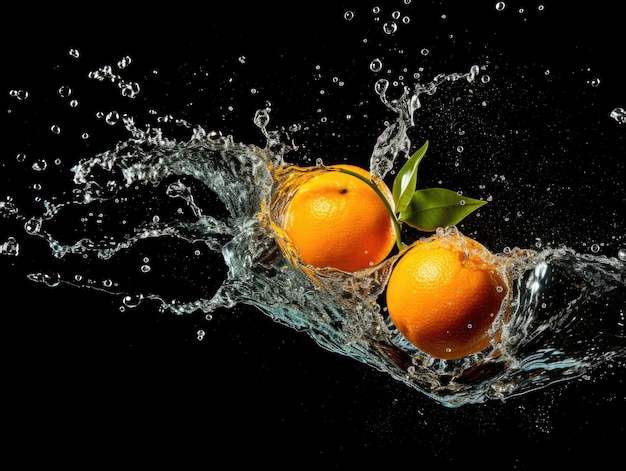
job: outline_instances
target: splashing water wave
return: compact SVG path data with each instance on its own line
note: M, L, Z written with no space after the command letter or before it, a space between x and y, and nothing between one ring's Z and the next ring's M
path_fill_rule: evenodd
M500 315L501 337L485 352L454 361L437 360L424 355L401 336L389 319L380 299L397 257L391 257L378 266L350 275L337 271L314 272L299 264L273 223L290 192L302 176L296 170L284 171L290 148L277 133L268 130L269 110L259 110L254 120L267 139L264 147L237 142L233 138L194 127L189 141L168 139L159 128L142 130L127 116L124 124L131 136L113 149L84 160L73 168L74 186L71 197L47 200L44 214L24 222L27 233L46 240L55 258L91 255L109 261L144 240L167 237L188 242L199 242L222 257L228 272L214 296L181 302L157 293L126 294L125 303L129 308L143 299L157 300L163 308L177 314L207 313L244 304L256 307L275 321L310 335L321 347L374 367L450 408L497 398L502 400L582 375L612 360L623 358L626 352L625 306L626 296L626 267L619 258L581 254L565 247L536 250L515 249L495 256L510 275L510 316ZM149 186L164 186L166 197L183 201L193 217L164 221L156 219L122 229L120 233L86 237L64 244L50 227L69 209L106 203L118 205L123 192ZM410 141L407 136L422 93L432 94L442 85L476 78L478 67L465 74L440 75L426 85L405 88L402 96L392 101L385 96L388 84L381 80L374 87L381 100L398 117L380 135L371 156L370 172L382 179L392 169L397 158L409 155ZM190 180L213 192L224 206L224 212L206 213ZM30 273L30 279L54 285L65 282L87 287L76 280L63 280L57 273ZM441 229L433 237L454 236L456 228Z

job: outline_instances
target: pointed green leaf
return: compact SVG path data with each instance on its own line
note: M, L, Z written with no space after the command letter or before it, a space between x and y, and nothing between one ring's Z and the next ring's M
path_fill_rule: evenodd
M395 212L400 213L407 207L411 200L412 196L416 189L418 165L425 154L428 147L428 141L426 141L423 146L416 151L406 162L398 173L394 180L392 190Z
M455 225L462 221L468 215L486 203L485 201L462 196L451 190L440 188L430 188L415 191L408 205L399 215L398 220L419 230L429 232L434 231L439 227L443 227Z

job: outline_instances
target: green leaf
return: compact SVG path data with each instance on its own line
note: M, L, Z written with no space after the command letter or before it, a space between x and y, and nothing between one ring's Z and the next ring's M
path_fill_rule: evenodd
M430 188L415 191L408 205L398 216L398 220L411 226L419 230L429 232L434 231L439 227L443 227L455 225L462 221L468 215L486 203L485 201L462 196L451 190L440 188Z
M426 141L423 146L416 151L406 162L398 173L394 180L392 190L395 211L398 213L402 212L410 203L412 196L416 189L417 181L417 172L419 163L425 154L428 147L428 141Z

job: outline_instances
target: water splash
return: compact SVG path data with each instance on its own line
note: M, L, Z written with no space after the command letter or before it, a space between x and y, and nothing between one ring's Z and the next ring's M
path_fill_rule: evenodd
M163 310L179 315L190 315L199 311L210 317L219 309L243 304L255 307L275 321L307 334L325 349L363 362L451 408L494 399L502 400L580 376L626 354L625 310L626 298L626 269L622 259L578 253L567 247L533 250L516 248L495 256L511 276L510 299L511 315L498 321L503 333L486 351L455 361L436 360L420 352L398 333L386 314L382 295L396 258L392 257L378 266L353 274L334 271L313 271L300 263L282 239L275 221L290 192L307 173L320 170L314 166L304 171L287 165L292 147L283 133L270 129L270 108L258 110L253 119L265 138L264 147L235 141L234 137L183 123L192 135L185 139L169 138L160 128L140 128L131 116L120 116L129 137L110 150L85 159L74 166L71 196L46 199L43 213L24 220L25 233L45 240L55 260L84 256L107 262L122 259L144 241L166 239L202 246L222 259L227 271L214 295L186 300L149 289L134 291L109 278L97 284L87 277L65 275L59 271L31 272L28 279L53 287L63 284L103 290L119 297L126 308L132 308L147 300L157 301ZM435 94L443 84L471 83L481 70L473 66L468 73L436 76L430 83L406 87L397 99L387 97L388 84L382 79L376 83L375 92L396 117L379 135L371 155L370 172L382 179L412 147L408 136L422 94ZM131 213L143 196L142 189L154 191L161 200L182 203L187 212L166 217ZM72 239L60 223L83 214L86 209L92 214L112 212L113 227L103 228L103 217L96 217L95 229L84 228L85 235ZM0 208L6 217L21 217L9 199ZM102 69L98 73L126 86L126 82ZM434 237L454 236L456 227L439 231ZM215 197L215 204L202 204L207 192ZM17 245L6 241L2 246L8 254ZM143 265L149 273L150 260L144 257Z

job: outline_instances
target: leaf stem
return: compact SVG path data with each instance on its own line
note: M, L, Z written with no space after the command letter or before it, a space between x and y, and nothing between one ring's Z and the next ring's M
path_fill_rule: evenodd
M384 204L393 222L396 235L396 245L399 250L402 250L405 246L401 238L401 224L396 215L388 200L377 185L371 179L352 171L342 168L336 168L332 169L355 177L369 185L376 193L380 198Z

